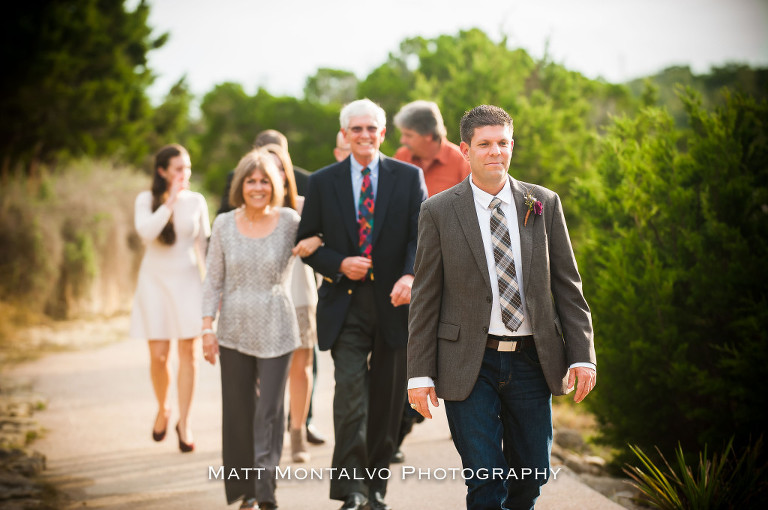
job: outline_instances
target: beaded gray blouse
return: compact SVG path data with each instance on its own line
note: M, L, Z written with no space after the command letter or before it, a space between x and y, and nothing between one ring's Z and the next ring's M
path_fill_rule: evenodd
M295 211L289 208L280 208L278 224L268 236L261 238L250 238L240 233L235 222L235 210L219 215L214 222L206 262L207 272L203 287L203 316L215 317L220 303L217 334L219 345L250 355L263 358L277 357L293 351L301 345L295 311L291 296L291 279L293 264L292 251L300 218Z

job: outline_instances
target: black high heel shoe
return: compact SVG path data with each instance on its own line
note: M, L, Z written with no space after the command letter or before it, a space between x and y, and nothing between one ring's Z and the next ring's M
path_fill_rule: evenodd
M169 415L166 419L166 424L165 428L161 431L159 432L155 431L153 426L152 434L152 437L154 441L158 442L163 441L165 437L167 432L169 420Z
M179 426L177 422L176 428L176 432L178 436L178 440L179 448L182 453L186 453L194 451L194 442L190 443L185 443L181 438Z
M152 437L154 441L158 442L163 441L165 437L167 432L167 427L161 432L157 432L153 430L152 433Z

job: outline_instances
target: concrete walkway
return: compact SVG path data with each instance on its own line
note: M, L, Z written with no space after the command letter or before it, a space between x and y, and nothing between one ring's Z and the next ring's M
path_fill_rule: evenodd
M171 427L164 442L154 443L149 436L156 411L148 371L147 343L127 340L101 347L51 355L37 361L13 367L8 376L33 383L35 390L49 399L47 409L35 415L48 432L32 446L47 456L46 480L56 485L70 500L69 508L152 509L205 509L226 508L222 481L210 477L221 466L220 445L220 395L219 368L202 363L193 411L196 452L182 455L177 448L176 436ZM464 508L465 487L459 474L454 481L448 469L461 467L460 461L451 441L444 412L442 406L433 413L436 419L417 426L404 444L405 465L393 465L387 501L396 510L411 510L434 508L449 510ZM278 502L282 510L307 509L336 510L341 503L328 499L328 473L332 451L332 425L333 365L329 353L321 353L318 384L315 397L315 424L331 439L324 446L311 447L312 461L303 465L290 463L288 435L280 468L290 468L291 478L278 481ZM580 482L573 476L562 472L546 485L536 509L546 510L593 509L618 510L622 508ZM175 405L171 425L178 419Z

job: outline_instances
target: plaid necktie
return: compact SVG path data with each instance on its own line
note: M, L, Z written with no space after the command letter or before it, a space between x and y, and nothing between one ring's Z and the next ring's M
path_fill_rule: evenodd
M494 197L490 204L491 211L490 226L497 277L502 320L511 331L517 331L524 319L520 293L517 278L510 237L505 216L501 208L501 199Z
M367 167L362 170L363 180L360 192L358 207L359 241L360 255L370 259L372 250L372 238L374 219L374 198L370 175L371 171Z

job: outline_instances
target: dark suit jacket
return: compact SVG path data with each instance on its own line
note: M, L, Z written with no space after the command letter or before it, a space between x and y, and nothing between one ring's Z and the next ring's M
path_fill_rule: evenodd
M408 378L428 376L434 379L437 396L448 400L464 400L470 393L477 379L485 350L492 304L492 292L472 190L469 182L470 176L459 184L430 198L421 208L417 252L409 322ZM578 361L596 364L591 315L583 295L581 280L573 253L559 196L546 188L510 179L511 187L518 215L526 309L540 363L549 387L555 396L566 392L568 366ZM524 221L527 208L523 202L526 189L533 189L533 195L544 204L542 216L531 213L526 227Z
M227 212L233 209L229 202L229 195L234 174L234 170L228 173L225 188L221 198L220 206L217 212L217 215ZM308 179L310 174L308 171L298 167L293 167L297 189L297 194L301 196L305 196Z
M342 260L347 257L359 255L357 222L350 170L349 158L314 172L310 177L297 238L299 240L321 233L325 245L303 260L324 277L323 282L318 291L319 300L317 310L318 341L321 351L330 349L338 336L358 282L347 279L339 271ZM407 344L407 328L408 306L392 307L389 296L396 281L405 274L412 274L416 248L419 207L428 195L422 171L417 167L381 155L378 184L375 202L372 256L376 305L381 334L391 348L401 348Z
M294 166L293 168L297 190L297 194L301 196L306 196L306 192L308 185L308 179L311 174L306 170L302 168Z

